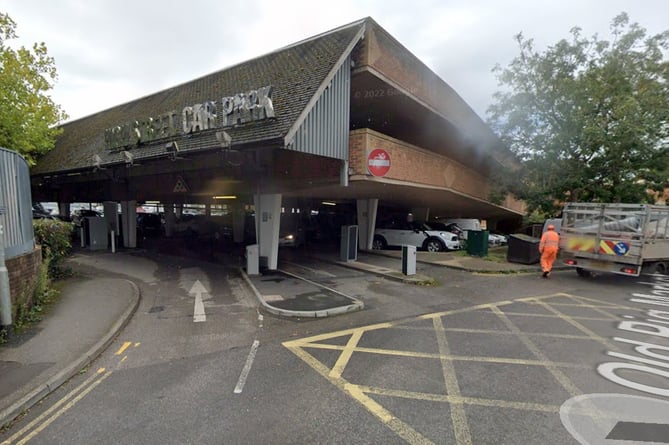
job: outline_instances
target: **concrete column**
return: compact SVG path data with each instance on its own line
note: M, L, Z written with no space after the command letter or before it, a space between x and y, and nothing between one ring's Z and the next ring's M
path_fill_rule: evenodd
M174 205L173 203L163 203L164 210L165 228L165 234L168 238L173 236L176 220Z
M136 235L137 231L137 220L136 209L137 201L133 200L129 201L121 201L122 216L123 245L128 248L137 248L137 239Z
M58 208L59 214L62 218L69 220L71 212L70 205L70 203L59 202L58 204Z
M281 194L263 194L259 195L254 195L256 230L257 243L259 246L259 257L267 257L267 267L271 270L276 270L278 266L278 244L281 209Z
M412 208L410 212L413 216L414 217L414 221L428 221L430 216L430 208L426 207L422 207L424 208Z
M103 204L103 208L104 218L106 222L109 231L114 230L118 235L118 203L114 201L104 201Z
M232 209L232 219L233 241L236 243L243 243L245 236L245 221L246 213L242 205L235 205Z
M365 250L371 250L374 235L378 205L378 199L359 199L357 203L358 239L358 248Z
M119 226L118 203L113 201L107 201L103 203L103 207L104 217L107 227L107 231L108 235L113 231L115 238L118 237L119 231ZM113 246L118 244L115 239L108 245Z

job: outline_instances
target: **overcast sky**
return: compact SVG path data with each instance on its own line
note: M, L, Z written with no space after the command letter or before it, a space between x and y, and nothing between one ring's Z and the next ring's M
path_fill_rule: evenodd
M586 37L597 33L601 39L610 40L610 24L614 16L624 11L651 34L669 29L669 0L570 0L552 1L530 0L334 0L330 2L311 0L2 0L0 11L9 14L16 23L21 45L30 46L35 42L45 42L50 56L55 58L59 79L52 93L53 100L62 106L72 120L121 104L253 58L290 44L365 17L370 16L450 85L482 118L498 87L491 70L497 64L506 65L519 53L513 36L521 32L542 48L568 36L572 27L579 26Z

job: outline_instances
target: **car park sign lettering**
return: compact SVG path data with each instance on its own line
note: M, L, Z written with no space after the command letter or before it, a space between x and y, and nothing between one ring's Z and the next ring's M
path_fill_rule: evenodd
M375 176L381 177L386 175L390 169L391 163L390 157L388 153L384 149L378 148L371 151L368 156L367 161L367 165L369 173Z

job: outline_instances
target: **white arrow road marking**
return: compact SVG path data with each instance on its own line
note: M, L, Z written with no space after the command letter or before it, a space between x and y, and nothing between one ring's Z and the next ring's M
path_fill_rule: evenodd
M193 319L194 322L202 322L206 321L206 316L202 297L202 293L208 293L208 291L202 284L199 280L196 280L189 292L189 294L195 294L194 312Z
M184 268L179 270L179 281L178 283L180 288L184 289L184 291L188 292L195 282L199 280L204 287L208 289L212 288L209 278L206 272L197 267L192 267L190 268Z

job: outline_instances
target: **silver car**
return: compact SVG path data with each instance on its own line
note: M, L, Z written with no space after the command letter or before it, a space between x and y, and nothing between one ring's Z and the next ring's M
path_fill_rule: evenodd
M410 222L393 220L378 224L375 233L372 245L373 249L381 250L391 246L395 247L405 245L411 245L419 249L431 252L438 252L446 250L456 250L460 249L460 242L457 234L446 231L433 228L428 223L420 222Z

